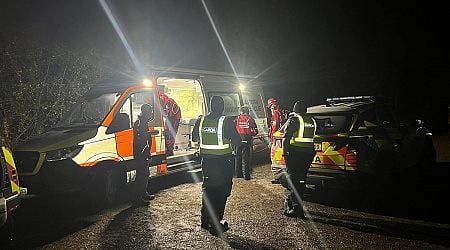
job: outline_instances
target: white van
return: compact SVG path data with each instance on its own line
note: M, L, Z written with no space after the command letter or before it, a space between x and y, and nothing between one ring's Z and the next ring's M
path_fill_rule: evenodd
M248 105L260 131L254 140L254 152L264 154L269 159L267 132L267 118L262 88L254 77L248 76L237 76L224 73L172 68L168 69L153 67L152 78L144 85L140 82L112 82L94 86L53 129L22 144L14 153L19 172L24 186L36 193L55 192L65 192L69 190L78 190L88 187L89 182L96 184L96 189L101 190L105 199L109 202L115 198L117 192L134 181L135 171L130 161L134 159L133 152L133 133L132 124L136 121L142 104L149 103L154 107L154 118L149 124L153 142L151 148L152 160L150 170L150 177L191 168L198 167L198 145L191 140L191 131L196 119L209 111L209 101L212 96L217 95L223 97L225 104L225 115L236 116L241 105ZM173 98L180 107L182 116L175 142L174 155L167 158L165 151L165 139L164 122L159 96L162 92Z

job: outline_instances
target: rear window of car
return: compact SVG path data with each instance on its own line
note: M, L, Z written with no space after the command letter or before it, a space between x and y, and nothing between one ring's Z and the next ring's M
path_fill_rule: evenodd
M314 115L314 119L315 119L317 125L316 134L319 135L326 135L344 133L349 132L350 126L351 126L352 116L348 114L344 115Z

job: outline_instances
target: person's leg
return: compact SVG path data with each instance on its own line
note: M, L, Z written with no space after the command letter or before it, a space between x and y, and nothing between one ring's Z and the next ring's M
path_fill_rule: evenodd
M242 164L243 164L242 160L242 153L243 147L241 146L236 148L235 166L235 173L237 178L241 178L243 177Z
M135 163L136 177L134 187L133 201L136 203L142 203L143 205L147 203L152 199L154 198L154 196L148 194L147 185L148 187L148 175L149 177L148 163L149 162L144 159L139 159L139 158L135 160L134 165Z
M250 178L250 164L252 147L250 142L243 146L242 155L242 164L244 172L244 178L247 180L251 179Z
M211 207L209 200L208 190L207 188L203 188L202 193L202 198L201 217L201 226L204 230L205 229L209 230L211 223L211 218L210 214L211 212L208 207Z
M214 211L214 217L211 221L210 233L215 236L220 236L229 229L228 222L224 221L223 218L226 205L227 199L229 195L225 192L223 191L227 191L227 187L220 187L214 191L214 198L212 199L213 203Z
M300 163L299 156L297 152L290 152L289 156L286 157L286 163L288 175L288 187L289 193L285 203L289 204L285 211L285 215L290 216L303 217L303 213L302 204L303 204L301 192L302 192L302 185L300 182L299 163Z
M166 134L165 138L166 148L166 155L169 156L173 155L173 151L175 142L175 137L174 132L175 134L174 127L174 119L170 117L167 117L165 121L166 121L165 126Z

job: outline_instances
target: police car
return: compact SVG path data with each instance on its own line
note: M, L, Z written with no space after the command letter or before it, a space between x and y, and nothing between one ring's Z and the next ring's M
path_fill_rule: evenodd
M361 176L390 176L394 175L400 177L406 173L426 171L433 166L436 160L436 153L432 139L432 135L422 122L418 120L416 124L402 123L389 105L378 101L372 96L351 96L327 98L325 104L309 107L306 112L313 116L317 124L317 129L314 144L316 153L312 160L308 176L308 182L315 184L324 184L327 180L336 179L336 177ZM271 149L272 171L276 178L280 178L285 170L285 163L282 154L283 126L275 135L276 140Z

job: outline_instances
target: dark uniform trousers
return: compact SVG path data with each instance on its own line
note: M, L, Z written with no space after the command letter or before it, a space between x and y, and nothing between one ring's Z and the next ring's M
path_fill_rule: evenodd
M313 148L292 147L289 151L289 155L285 156L287 172L288 173L293 185L293 188L289 185L286 187L289 191L288 199L289 205L296 206L301 206L302 204L297 198L295 194L295 190L297 191L303 201L304 194L306 190L306 183L307 175L310 165L315 154L315 152Z
M249 136L241 136L243 140L247 142L245 143L244 143L236 149L235 167L236 175L237 177L241 177L250 178L250 163L252 156L252 147L253 143L252 141L252 137L251 135Z
M202 224L207 225L217 225L223 218L226 202L228 197L231 193L233 172L232 164L233 156L225 156L227 157L209 158L202 158L202 168L204 179L202 189L203 194L202 197L201 220Z

